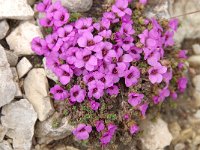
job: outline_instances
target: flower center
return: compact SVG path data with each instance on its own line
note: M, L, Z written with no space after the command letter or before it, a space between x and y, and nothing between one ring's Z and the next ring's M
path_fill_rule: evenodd
M159 70L155 69L151 71L151 74L155 75L156 73L157 75L158 71Z
M68 72L64 71L63 74L65 76L70 76L70 74Z
M93 93L95 93L99 90L96 88L95 88L93 89Z
M115 67L112 72L113 74L117 74L118 72L118 71Z
M76 90L73 94L74 97L78 96L79 92L77 91Z
M90 77L88 80L88 82L90 82L94 80L94 77Z
M60 21L64 21L65 17L63 14L60 18Z
M61 90L57 90L57 93L63 93L63 90L59 89Z
M106 80L103 76L100 80L104 83L106 82Z
M91 46L95 45L95 42L92 40L91 40L87 42L87 46Z
M133 74L134 73L130 73L127 77L128 79L132 78Z
M83 57L83 59L86 63L90 58L90 55L87 55Z
M102 52L103 57L105 57L107 55L108 51L107 49L103 49Z

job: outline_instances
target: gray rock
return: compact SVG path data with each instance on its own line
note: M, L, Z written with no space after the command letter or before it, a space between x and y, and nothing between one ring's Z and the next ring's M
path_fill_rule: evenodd
M58 118L60 117L58 113L54 113L54 115L48 119L42 122L37 122L36 127L35 136L37 137L39 145L40 144L47 144L54 140L57 140L62 139L66 137L72 133L72 131L74 128L73 126L69 125L68 120L67 118L63 118L58 128L53 128L52 126L54 119Z
M196 75L192 80L192 82L196 90L197 89L199 92L200 90L200 75Z
M200 22L200 17L199 13L198 13L187 15L187 13L194 12L200 9L200 1L198 0L169 0L170 5L169 9L170 11L170 15L173 17L180 16L178 18L180 21L181 27L180 27L175 35L175 39L178 44L182 44L181 43L185 38L192 39L199 38L200 36L200 30L199 26ZM183 15L181 16L179 15Z
M173 141L174 141L179 137L181 130L181 128L179 124L177 123L179 122L173 122L169 124L169 129L173 137Z
M193 51L196 55L200 55L200 45L199 44L195 44L191 47L193 47Z
M17 65L17 70L19 77L20 78L24 77L31 69L33 67L29 60L25 57L23 57L19 62Z
M52 105L52 101L50 99L48 95L49 87L48 83L44 69L40 68L36 69L37 68L33 68L28 74L24 81L24 86L25 94L27 98L33 106L38 115L39 120L42 121L46 120L54 111L54 109Z
M0 107L1 107L11 102L14 98L16 91L16 86L13 80L13 78L12 73L7 60L6 54L4 49L0 44Z
M160 118L159 118L155 121L157 122L152 122L149 120L148 119L143 122L141 128L144 132L143 136L141 138L142 145L145 149L149 150L153 150L162 149L170 144L172 140L172 136L168 129L167 123L165 122Z
M9 29L9 26L6 20L2 20L4 21L0 21L0 40L4 38L6 36Z
M20 56L25 55L30 55L34 54L34 53L31 48L31 44L30 44L33 38L38 37L42 37L42 34L39 26L37 26L27 21L28 22L24 22L17 27L6 39L6 40L10 47L10 49L14 50L15 53Z
M14 52L6 50L6 55L8 60L8 64L9 63L11 67L15 67L17 65L18 61L18 57Z
M17 90L16 95L15 93L15 98L19 98L17 99L22 98L23 98L22 92L20 87L19 84L19 79L16 68L15 67L11 67L12 75L13 73L13 78L15 82Z
M200 119L200 110L197 110L197 111L194 115L195 118Z
M47 68L46 64L46 60L44 57L43 62L43 63L46 74L48 78L56 82L58 81L58 77L49 69Z
M0 150L13 150L9 142L4 140L5 141L0 142Z
M3 126L0 124L0 142L3 141L4 137L5 136L7 132L7 128Z
M26 99L22 99L22 100L15 102L14 102L3 107L2 112L2 114L5 114L1 118L2 125L8 128L7 136L13 139L13 145L14 149L25 150L30 150L32 145L32 140L34 133L34 126L37 119L37 114L32 106Z
M166 19L170 18L170 15L168 10L169 8L169 4L168 0L163 1L157 0L149 0L148 3L149 4L144 7L146 7L145 10L146 13L145 13L148 18L156 17L161 18L166 18Z
M185 144L183 143L177 143L179 144L175 145L174 150L185 150Z
M69 11L74 12L85 12L89 10L90 10L91 7L93 3L93 0L61 0L61 1L64 7L65 6ZM53 0L54 2L57 0Z
M31 7L27 4L27 0L0 0L0 19L4 19L4 18L8 19L25 20L31 19L34 15L34 12Z
M29 5L33 5L36 1L37 0L27 0L27 2Z

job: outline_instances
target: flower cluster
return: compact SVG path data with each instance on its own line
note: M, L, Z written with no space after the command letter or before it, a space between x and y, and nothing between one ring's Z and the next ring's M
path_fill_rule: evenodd
M176 100L178 90L182 92L186 89L187 80L181 73L185 66L183 62L186 57L184 50L179 52L176 57L181 60L177 66L172 66L171 60L165 55L174 49L170 48L174 45L173 35L177 29L178 23L175 18L166 23L161 23L154 18L150 19L144 18L140 22L142 30L135 29L137 24L132 18L134 12L129 6L130 0L117 0L109 12L105 12L102 17L98 22L90 18L80 18L74 22L70 22L70 15L67 9L62 6L60 1L53 3L49 0L44 0L36 5L38 11L44 14L44 17L39 20L41 26L52 29L52 33L47 35L44 39L37 37L32 40L32 48L35 53L46 58L46 65L58 78L60 83L51 88L50 92L53 96L55 100L60 101L66 100L71 107L76 106L80 106L86 103L89 104L89 109L98 114L102 106L102 99L109 96L116 98L119 94L123 95L121 91L122 83L128 91L128 97L126 101L130 108L140 112L141 116L145 117L148 108L150 103L157 104L164 101L164 99L170 96ZM91 126L96 127L96 131L101 135L100 140L101 144L105 145L109 143L114 135L118 128L114 121L108 123L102 116L96 120L88 122L91 124L84 124L82 121L73 132L77 140L87 140L92 130ZM125 113L123 119L128 125L129 130L132 135L138 132L139 128L136 123L128 124L133 118L130 113ZM144 92L141 86L139 91L137 87L143 83L158 88L150 94ZM173 69L177 68L180 71L173 77ZM140 5L146 4L148 0L140 0ZM175 80L176 83L172 88L170 82ZM143 62L145 65L142 67Z

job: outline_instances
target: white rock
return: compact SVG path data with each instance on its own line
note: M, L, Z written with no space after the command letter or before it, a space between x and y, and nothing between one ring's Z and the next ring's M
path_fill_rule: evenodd
M14 52L6 50L6 55L8 60L8 64L9 63L11 67L15 67L17 65L18 61L18 57Z
M32 140L34 133L34 126L37 119L37 114L31 104L25 99L21 99L20 101L14 102L7 105L3 107L2 112L3 116L1 118L2 125L8 128L7 136L13 139L13 145L14 149L25 150L30 150L32 145Z
M4 49L0 44L0 107L9 103L13 100L16 92L16 87L14 82L13 79L12 73L7 60L6 54Z
M4 140L5 141L0 142L0 150L13 150L9 142Z
M32 65L29 60L25 57L23 57L17 65L17 70L19 77L20 78L24 77L28 72L29 71L30 71L33 66Z
M65 6L69 11L74 12L85 12L89 10L90 10L91 7L93 3L93 0L61 0L63 6ZM54 2L57 0L53 0Z
M6 35L9 29L9 26L6 20L2 20L4 21L0 21L0 40L4 38ZM1 14L0 13L0 15L1 15Z
M192 80L192 82L196 90L197 89L199 92L200 90L200 75L196 75Z
M185 150L185 145L182 143L177 143L179 144L175 145L174 150Z
M0 142L3 141L4 137L5 136L7 132L7 128L3 126L0 124Z
M48 83L44 69L40 68L36 69L37 68L33 68L28 74L24 81L24 86L25 94L28 99L33 106L38 115L39 120L42 121L46 120L54 111L54 109L52 105L52 103L48 95L49 86Z
M10 48L10 49L14 50L15 53L20 56L25 55L30 55L34 54L34 53L31 48L31 44L30 44L33 38L38 37L42 37L42 35L41 31L39 27L27 21L21 24L12 32L11 33L6 39L8 44L9 44Z
M148 3L149 4L144 7L146 7L145 10L146 13L145 13L148 18L156 17L161 18L166 18L166 19L170 18L170 15L168 10L169 8L169 4L167 0L163 1L157 0L149 0Z
M0 19L4 19L4 18L8 19L25 20L31 19L34 15L34 12L31 7L27 4L27 0L0 0Z
M57 140L62 139L68 136L73 132L71 131L75 128L73 126L69 125L67 118L63 118L58 128L53 128L52 126L54 119L59 118L59 114L57 113L53 113L55 114L48 119L42 122L37 122L35 132L35 136L37 137L39 145L40 144L47 144L54 140Z
M194 88L193 95L195 101L195 105L196 107L200 107L200 91L199 91L195 89Z
M182 44L180 43L186 38L192 39L199 38L200 38L200 30L199 26L200 22L200 16L198 12L196 13L187 15L187 13L194 12L200 9L200 1L198 0L169 0L170 6L169 8L171 17L174 17L182 15L183 16L177 18L180 20L181 27L180 27L175 35L175 39L178 44Z
M158 118L156 122L152 122L149 120L148 119L143 122L141 127L144 131L144 133L142 137L141 136L142 146L148 150L158 150L162 149L170 144L172 140L172 136L168 129L167 123L165 122L160 118Z
M43 63L46 74L48 78L56 82L58 81L58 77L49 69L47 68L46 64L46 60L44 57L43 62Z
M195 44L191 47L193 47L193 51L196 55L200 55L200 45L199 44Z
M193 55L195 56L190 56L188 59L189 64L192 66L200 66L200 55Z
M200 110L197 110L197 111L194 115L195 118L200 119Z

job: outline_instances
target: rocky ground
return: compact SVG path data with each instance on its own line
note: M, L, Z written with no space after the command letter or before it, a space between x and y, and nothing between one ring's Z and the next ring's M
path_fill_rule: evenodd
M86 147L73 140L70 134L73 127L69 125L67 119L61 120L61 124L56 128L55 118L59 117L54 109L52 100L48 96L49 87L51 83L57 79L50 71L46 69L44 64L45 60L35 56L31 49L30 44L31 40L37 36L43 36L41 28L37 25L37 14L34 10L34 5L37 0L0 0L0 150L70 150L85 149L92 150L97 148L91 147ZM200 57L200 16L198 12L190 15L184 15L179 18L182 24L176 35L177 46L189 50L189 54L188 65L190 66L188 71L189 85L186 93L180 97L178 101L173 103L167 103L158 116L153 122L148 119L144 121L143 125L144 133L138 141L132 141L132 144L125 146L122 144L114 144L108 149L147 150L200 150ZM147 15L150 17L154 16L168 18L181 15L190 12L197 11L200 7L200 0L192 0L188 1L184 0L150 0L150 4L147 8ZM99 17L104 10L112 3L112 0L62 0L63 4L72 11L77 12L82 12L82 14L88 16Z

